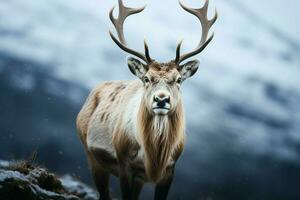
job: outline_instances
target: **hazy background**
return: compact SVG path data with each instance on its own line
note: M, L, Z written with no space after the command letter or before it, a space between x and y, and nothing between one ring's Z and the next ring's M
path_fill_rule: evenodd
M187 121L187 143L185 151L178 164L176 171L176 177L170 193L170 199L198 199L295 200L300 198L300 49L300 0L216 0L210 2L210 17L216 7L220 16L214 27L215 39L201 55L196 56L201 62L200 68L194 77L183 83L183 90ZM129 72L126 63L126 55L109 39L108 30L112 26L108 18L108 11L118 1L90 0L0 0L0 159L26 159L32 151L37 150L39 163L61 174L69 173L79 177L90 184L91 181L84 153L75 131L75 119L90 89L98 83L107 80L136 78ZM147 8L143 13L130 17L125 26L125 32L129 44L135 48L142 50L142 42L145 37L149 43L151 56L159 61L167 61L173 59L177 42L184 38L183 50L188 51L194 47L200 36L200 27L196 18L182 10L176 0L147 0L125 0L126 5L137 7L147 3ZM184 0L185 4L199 8L204 2L200 0ZM143 192L143 199L150 199L152 188L148 185ZM112 187L114 194L118 194L119 190L115 180Z

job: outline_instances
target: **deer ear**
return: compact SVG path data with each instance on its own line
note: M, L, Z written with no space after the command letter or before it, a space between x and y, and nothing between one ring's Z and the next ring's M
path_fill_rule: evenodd
M134 75L140 78L144 77L144 76L147 72L147 66L141 62L141 61L137 59L132 57L128 57L127 59L127 63L130 70Z
M200 62L197 60L192 60L194 61L190 61L180 66L180 72L182 80L184 80L194 75L198 69L199 65Z

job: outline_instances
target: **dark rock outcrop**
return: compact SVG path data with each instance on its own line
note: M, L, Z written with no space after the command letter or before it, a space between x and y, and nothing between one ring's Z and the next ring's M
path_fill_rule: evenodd
M79 199L88 200L94 200L98 198L94 190L78 180L74 178L69 175L58 177L53 173L49 172L47 169L37 166L26 161L14 162L0 161L0 199L7 200L20 200L18 199L27 200L81 200Z

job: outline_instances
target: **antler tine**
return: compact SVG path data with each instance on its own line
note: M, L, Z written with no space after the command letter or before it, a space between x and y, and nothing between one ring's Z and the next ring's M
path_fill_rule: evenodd
M176 50L176 54L175 63L179 63L180 57L180 53L181 47L183 40L181 40L178 44Z
M205 0L203 7L199 8L190 8L186 6L179 0L179 3L182 8L186 11L190 13L198 18L201 24L202 29L202 33L201 38L196 48L191 52L187 53L183 55L178 58L178 55L180 55L180 48L181 44L178 44L176 52L176 57L175 61L178 61L175 63L179 63L186 59L199 53L204 50L204 49L212 39L213 37L213 33L207 40L208 34L210 29L217 19L218 15L216 10L213 19L208 19L207 14L208 10L209 0Z
M144 41L144 46L146 59L149 61L152 61L151 57L150 57L148 45L145 39Z
M134 50L133 50L122 43L113 35L111 31L109 31L109 33L113 41L123 50L129 53L138 57L148 63L149 62L145 56L146 55L144 55L141 53Z
M109 15L110 19L114 26L116 30L119 39L118 41L114 35L113 35L111 31L109 31L109 33L114 42L123 50L140 58L146 62L151 62L151 58L150 58L147 44L146 42L144 46L145 48L145 55L132 49L128 47L124 36L124 31L123 26L125 21L128 16L142 12L145 8L147 6L144 6L140 8L132 8L124 6L122 0L118 0L119 8L119 13L117 18L116 19L113 15L114 7L110 10Z

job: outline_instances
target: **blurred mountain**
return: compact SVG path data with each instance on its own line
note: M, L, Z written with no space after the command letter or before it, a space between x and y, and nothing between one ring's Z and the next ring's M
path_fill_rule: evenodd
M1 66L0 79L0 89L1 93L0 104L0 150L2 158L6 159L19 158L23 158L29 155L32 151L37 150L42 163L60 172L67 170L71 173L80 172L79 174L85 172L86 160L82 148L72 148L80 145L76 134L75 123L76 116L82 103L79 99L83 99L87 94L87 90L77 84L55 78L51 74L50 70L42 70L40 64L25 60L21 60L11 55L7 55L0 53Z
M185 104L187 121L187 142L186 149L177 167L176 178L171 191L171 199L292 199L299 199L300 195L297 185L300 180L300 59L300 42L298 21L300 4L297 0L287 1L228 0L224 1L211 1L211 13L216 6L220 15L215 27L216 34L213 41L201 56L201 65L198 73L182 85ZM125 54L114 45L106 32L110 25L107 14L115 1L49 0L40 1L32 0L23 0L0 1L0 156L5 159L16 158L23 158L37 148L38 159L48 167L60 173L69 172L88 180L89 174L84 153L75 132L75 118L89 91L96 83L106 80L133 78L126 66ZM165 61L174 57L176 42L184 37L183 50L187 51L193 48L199 38L199 26L194 18L180 9L176 1L162 1L154 0L149 2L145 12L128 20L125 31L129 44L138 49L142 49L142 41L145 36L150 46L150 51L154 58ZM147 186L142 199L149 199L151 188ZM141 6L141 2L127 0L126 5ZM200 7L201 3L187 0L186 5Z

